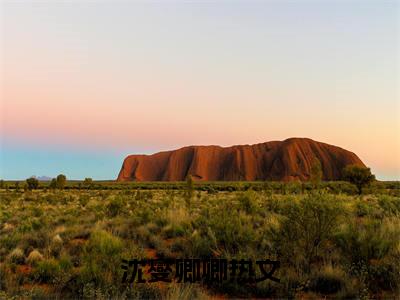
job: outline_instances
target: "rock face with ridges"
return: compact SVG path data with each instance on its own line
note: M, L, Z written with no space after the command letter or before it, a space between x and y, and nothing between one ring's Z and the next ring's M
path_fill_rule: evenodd
M151 155L129 155L124 161L117 180L122 181L183 181L189 173L195 180L208 181L250 181L263 180L286 181L298 180L304 181L309 179L311 167L315 158L321 162L324 180L340 180L343 168L347 165L352 164L365 166L361 160L353 153L342 148L304 138L291 138L284 141L275 141L251 145L241 145L228 147L212 146L189 146L177 150L161 152Z

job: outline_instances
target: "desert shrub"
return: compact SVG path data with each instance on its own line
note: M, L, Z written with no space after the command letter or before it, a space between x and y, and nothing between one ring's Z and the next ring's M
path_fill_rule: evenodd
M154 221L157 226L157 227L161 228L168 225L168 219L163 216L157 216L159 217L155 220Z
M194 257L205 258L212 256L212 253L217 247L216 241L214 236L210 238L210 234L209 232L201 233L199 231L195 230L190 237L189 244L189 246L186 250L190 255Z
M386 215L391 216L400 216L400 197L394 197L383 195L378 197L378 202L380 206L384 211Z
M85 178L83 184L86 188L90 188L93 184L93 179L91 178Z
M371 173L370 168L363 167L355 165L349 165L344 168L342 172L343 174L343 178L356 186L358 190L358 193L361 194L363 188L369 185L374 181L375 181L375 176Z
M345 181L333 181L329 182L322 182L320 185L321 187L328 188L328 191L332 194L342 194L353 195L357 195L358 191L357 192L357 187L353 184L349 182Z
M297 196L290 195L286 196L278 195L274 195L264 200L264 209L271 212L280 214L285 215L292 209L293 204L298 202L299 197Z
M17 247L21 237L20 234L15 234L9 235L1 234L0 237L0 243L5 249L10 250L16 247Z
M85 207L88 203L90 200L90 196L86 194L82 195L79 198L79 203L83 206Z
M132 230L130 237L132 240L139 241L148 241L151 235L149 231L146 226L142 225L141 225L139 226L138 226Z
M55 182L55 187L59 189L64 189L64 188L66 185L67 179L65 175L64 174L60 174L56 177Z
M119 254L122 248L122 242L117 238L113 236L109 233L105 231L94 231L91 235L87 245L86 246L85 252L102 256L109 256L111 257Z
M268 211L272 212L277 213L280 211L280 206L281 202L275 197L271 194L272 195L267 195L267 198L264 199L263 204L265 210Z
M73 264L71 260L71 257L67 255L62 255L59 260L59 262L58 262L61 269L61 270L66 271L68 271L72 269L73 268Z
M141 207L141 209L136 211L135 210L135 214L134 218L137 220L138 224L142 224L141 225L145 224L149 222L153 219L153 212L150 207Z
M301 266L306 272L310 272L311 263L319 256L323 254L321 250L327 243L333 235L336 230L340 217L344 210L335 197L325 194L319 195L315 194L304 197L298 203L294 202L286 209L285 218L282 222L280 230L275 236L276 248L283 259L290 263Z
M26 179L27 188L30 190L37 189L39 185L39 183L38 179L37 179L33 177Z
M19 244L22 249L26 250L30 248L42 249L46 247L49 243L49 238L47 234L44 230L39 230L41 231L35 231L23 234L23 236L22 236Z
M347 258L351 264L356 265L361 263L364 264L368 262L372 259L381 259L389 252L390 248L394 246L395 240L391 239L394 238L383 234L381 224L377 222L371 222L366 224L356 224L351 223L341 232L336 235L336 242L342 252L343 256Z
M248 191L246 192L242 192L238 194L237 199L242 210L243 209L247 214L255 213L257 209L257 204L256 193L252 191Z
M107 215L111 217L114 217L118 215L123 212L123 208L125 207L125 204L123 199L119 197L116 197L110 201L106 207Z
M57 194L52 193L48 193L50 194L46 194L43 198L45 202L46 201L48 204L52 204L53 205L57 203L57 198L59 198L55 195Z
M369 222L358 224L351 223L342 231L337 235L336 242L342 252L342 256L346 259L349 272L358 277L368 290L375 292L386 289L393 291L399 288L398 275L400 271L398 264L394 262L399 258L395 258L398 245L398 238L400 234L398 223L391 224L388 220L383 223L378 220L370 220Z
M60 275L61 269L58 263L55 259L47 259L38 262L35 269L34 268L33 276L36 281L43 283L53 283L55 279Z
M53 268L53 274L54 278L51 279L51 282L54 286L56 291L60 293L59 295L63 298L73 298L72 296L77 294L75 289L72 293L66 291L66 288L70 287L70 282L73 281L76 276L76 272L73 271L73 264L70 257L66 255L62 255L58 261L50 260L57 265L52 267L47 267L46 269L51 271Z
M34 266L38 264L38 263L44 259L42 254L37 250L34 250L30 252L26 260L26 262L30 265Z
M367 203L363 202L359 201L361 202L357 202L356 207L356 213L358 217L363 217L368 215L369 214L370 214L371 209L369 205Z
M35 207L32 207L31 211L33 216L38 217L44 216L43 215L44 213L42 207L37 206L33 206Z
M8 259L11 263L19 264L23 264L25 260L25 256L23 250L19 248L16 248L9 254Z
M219 207L209 213L200 216L192 223L197 233L196 235L192 234L190 238L192 241L194 249L202 249L199 254L204 255L207 248L210 244L214 247L220 247L235 253L242 248L244 249L250 246L255 241L255 234L250 217L233 209L232 204L223 204L223 207ZM210 249L208 249L208 256L211 255Z
M365 201L364 199L358 199L356 203L356 213L358 217L363 217L370 216L370 217L379 219L383 218L383 211L382 209L374 199L370 199L369 201Z
M41 229L43 226L42 221L37 218L29 218L31 219L26 219L22 221L21 225L18 227L18 231L22 233L29 233L33 231L35 231L35 232Z
M90 237L84 248L82 269L79 275L79 281L82 287L91 282L95 287L108 286L114 282L118 282L120 270L121 256L123 249L123 244L121 240L105 231L99 230L93 232Z
M55 178L52 178L52 179L49 184L49 186L48 184L49 189L53 190L56 189L57 185L57 182Z
M192 219L190 213L186 207L182 206L177 206L179 207L173 206L175 207L169 207L165 212L165 218L167 222L166 225L169 224L173 227L180 227L185 229L191 223Z
M288 194L301 194L303 189L302 184L300 182L292 181L294 182L290 182L286 183L286 190Z
M53 192L45 196L44 199L50 204L54 205L59 204L63 204L65 205L70 203L75 199L71 196L73 195L69 195L61 191L56 191L58 192Z
M91 234L91 229L88 225L82 224L71 224L66 229L66 230L61 233L60 232L60 236L63 240L67 241L73 239L83 239L85 240L89 238Z
M163 233L166 238L172 238L182 236L185 234L185 231L183 227L177 224L169 224L163 228Z

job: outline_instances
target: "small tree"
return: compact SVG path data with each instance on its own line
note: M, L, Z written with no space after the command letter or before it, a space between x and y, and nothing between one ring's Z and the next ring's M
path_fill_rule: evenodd
M319 185L322 179L323 174L322 169L322 167L319 159L315 158L314 158L311 166L310 175L310 180L314 187L315 188L317 188Z
M60 189L63 189L65 187L66 183L66 176L62 174L61 174L57 176L56 181L56 187Z
M0 189L6 188L5 187L5 183L3 179L1 180L0 181Z
M281 254L283 260L297 262L304 267L304 271L310 273L312 263L318 261L318 257L322 257L329 247L329 242L336 231L337 227L340 223L340 219L343 214L344 209L341 202L337 201L335 197L327 194L320 194L314 193L303 198L298 202L291 202L286 209L285 217L282 221L280 230L276 231L276 248Z
M39 183L38 179L37 179L33 177L26 179L27 188L30 190L37 189L39 185Z
M362 192L362 188L369 185L369 184L375 180L375 176L371 173L370 168L363 167L356 165L347 165L343 170L343 179L353 184L357 187L360 196Z
M83 184L88 188L92 186L93 182L92 178L85 178Z
M53 178L50 183L49 186L50 189L55 189L57 187L57 183L55 178Z

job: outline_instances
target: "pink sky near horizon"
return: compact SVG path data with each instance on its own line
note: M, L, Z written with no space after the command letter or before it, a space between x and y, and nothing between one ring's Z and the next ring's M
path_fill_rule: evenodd
M282 17L265 20L263 14L249 9L239 13L231 7L225 12L207 6L201 14L189 16L190 4L165 13L156 4L141 8L125 3L135 18L119 6L108 3L107 7L85 4L79 6L43 3L35 6L9 3L3 7L5 14L2 32L2 125L0 129L4 142L25 145L105 151L118 149L135 152L137 148L150 152L173 149L187 145L217 145L251 144L294 137L304 137L339 146L356 153L378 176L400 180L400 126L398 38L398 12L381 11L375 17L373 9L362 12L354 10L354 15L343 15L340 4L335 5L336 11L331 12L322 7L274 7ZM286 10L304 17L311 15L309 23L286 22ZM106 26L101 22L106 16L111 20ZM331 19L327 21L318 14L328 15ZM276 15L270 7L265 14Z
M90 150L101 149L131 149L133 153L138 145L151 152L171 149L191 144L217 144L223 146L238 144L251 144L273 140L281 140L291 137L305 137L339 146L356 153L371 169L397 175L400 168L400 145L398 139L391 135L386 123L382 127L374 126L366 132L364 122L350 119L345 122L326 124L322 127L318 124L325 123L324 116L317 116L315 111L309 117L299 116L280 110L275 116L273 112L250 111L223 108L211 104L194 108L180 107L176 104L167 104L155 110L152 104L143 105L137 110L138 104L134 102L123 105L115 106L106 102L88 103L90 102L75 103L59 101L55 102L48 96L41 93L41 101L20 101L16 92L10 92L12 101L6 103L4 113L4 128L7 134L18 140L33 144L68 146ZM185 116L180 115L181 110L194 112ZM371 143L371 136L380 137L375 143ZM52 106L51 113L44 118L44 114ZM293 124L287 119L299 122L299 126ZM237 123L241 125L233 127Z

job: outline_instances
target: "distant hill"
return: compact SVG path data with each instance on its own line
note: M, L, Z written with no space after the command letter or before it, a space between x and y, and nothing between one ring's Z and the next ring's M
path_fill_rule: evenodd
M39 181L51 181L52 179L52 177L44 176L36 176L32 175L34 176L30 176L35 178Z
M274 141L251 145L240 145L228 147L212 146L189 146L177 150L160 152L152 155L130 155L125 158L117 179L119 181L184 181L188 174L192 175L195 180L210 181L243 181L266 180L288 181L297 180L304 181L309 179L311 166L315 158L321 162L324 180L339 180L346 165L353 164L365 166L363 162L354 153L339 147L305 138L291 138L283 141Z

